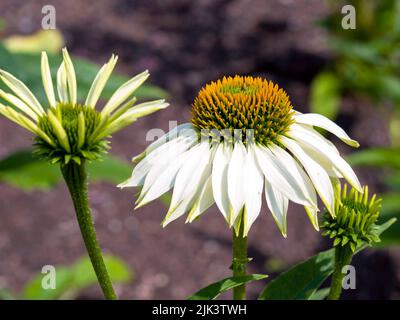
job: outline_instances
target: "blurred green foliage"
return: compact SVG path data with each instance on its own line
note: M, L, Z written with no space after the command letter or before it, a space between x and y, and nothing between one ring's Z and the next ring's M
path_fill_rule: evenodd
M327 69L315 78L311 87L311 108L333 118L337 114L340 103L333 104L331 100L340 101L343 94L361 95L370 99L377 105L389 104L400 111L400 66L399 62L400 54L400 2L396 0L330 0L331 14L321 23L328 31L328 45L333 53L335 58ZM340 9L345 5L351 5L355 7L356 13L356 29L342 29L342 20L344 16ZM318 92L327 91L325 103Z
M361 97L370 101L372 105L376 106L379 113L387 122L391 143L390 147L365 150L361 150L351 155L348 159L353 166L365 166L380 167L384 177L383 181L391 192L382 195L383 201L382 215L388 218L393 217L400 217L400 1L396 0L327 0L331 14L322 21L322 26L328 31L328 45L333 54L334 58L328 66L315 77L311 85L310 98L310 111L322 114L334 120L339 114L342 100L345 95L357 99ZM342 29L342 21L344 15L341 11L344 5L352 5L356 12L356 29ZM400 223L398 222L382 237L382 245L400 243Z
M13 186L27 191L36 189L47 190L54 186L63 180L59 166L52 165L45 161L37 158L32 155L31 150L19 150L7 156L0 160L0 180ZM129 163L123 161L109 155L107 155L100 161L88 163L89 181L102 181L109 182L113 184L118 184L127 178L132 171Z
M72 265L65 265L55 266L55 289L44 289L42 285L42 281L46 274L40 273L26 283L20 294L13 293L5 288L0 288L0 299L7 300L13 299L38 300L76 299L82 292L82 291L97 284L97 279L89 258L86 256L81 258ZM105 254L104 260L112 282L115 284L122 284L130 282L133 278L133 274L129 267L119 258Z

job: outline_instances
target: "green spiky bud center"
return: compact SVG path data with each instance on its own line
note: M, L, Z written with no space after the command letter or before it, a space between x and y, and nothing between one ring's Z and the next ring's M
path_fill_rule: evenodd
M51 144L38 136L35 139L35 154L41 157L49 160L53 163L61 162L62 163L67 163L72 160L78 163L83 159L90 160L99 159L108 147L108 141L101 139L95 139L102 122L101 114L93 108L83 105L78 104L74 105L67 103L59 103L57 106L48 108L46 114L39 118L38 123L38 128L44 132L51 140Z
M332 215L326 212L322 216L322 222L321 226L323 230L323 235L334 239L333 246L349 246L353 252L362 244L365 243L370 245L374 242L380 242L377 232L377 227L376 223L380 215L381 199L376 199L376 194L369 198L368 191L368 187L364 187L363 194L353 189L347 194L347 185L345 185L342 192L338 194L335 204L335 209L336 217L332 217Z

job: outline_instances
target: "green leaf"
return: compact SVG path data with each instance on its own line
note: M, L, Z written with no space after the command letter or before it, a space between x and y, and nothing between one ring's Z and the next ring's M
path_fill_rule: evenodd
M131 175L132 169L129 163L123 161L113 156L108 155L101 161L94 161L88 164L88 170L90 181L105 181L113 184L117 184L122 182Z
M400 213L400 192L395 192L397 193L389 193L383 194L381 195L382 201L381 217L388 217L388 216L393 214Z
M254 275L249 275L237 277L230 277L222 280L218 282L212 284L200 290L190 297L189 296L188 300L212 300L218 297L222 293L241 285L252 281L256 281L264 279L268 277L267 275L253 274Z
M30 150L19 150L0 160L0 180L20 189L28 191L34 189L47 190L54 186L62 180L62 176L58 165L54 165L50 164L46 161L33 157ZM88 164L88 170L91 181L103 181L115 184L119 183L124 180L129 176L132 170L128 163L111 156L105 155L102 161L95 161Z
M378 148L374 149L368 149L355 152L348 156L347 159L351 165L356 166L366 166L385 167L390 167L396 169L400 169L400 149L390 148Z
M400 172L393 172L391 175L384 177L384 181L387 186L396 191L400 191Z
M39 274L29 281L25 286L23 290L21 295L21 299L36 300L55 300L61 298L63 294L67 293L73 280L73 272L66 267L60 266L56 268L56 289L43 289L42 284L42 280L45 275L43 274Z
M91 264L89 258L85 256L71 266L56 266L56 289L42 289L42 280L45 275L43 274L39 274L27 283L22 293L22 299L46 300L65 299L71 299L77 296L81 290L85 289L93 285L97 284L97 278ZM129 281L132 279L133 275L128 266L120 259L115 256L104 256L104 260L112 282L121 284Z
M399 91L400 81L397 75L393 74L383 74L374 79L375 89L376 91L380 93L381 96L388 100L393 101L398 104L400 103L400 89Z
M388 193L382 195L382 200L383 198L382 204L381 217L387 219L396 219L392 227L387 230L386 232L381 235L381 241L375 245L378 247L385 247L395 245L400 245L400 193Z
M260 295L258 299L263 300L305 300L310 298L333 271L334 267L334 248L320 253L312 257L306 261L298 264L269 282L262 293Z
M61 177L58 166L51 165L44 161L34 158L30 150L22 150L11 154L3 159L0 160L0 180L1 180L13 186L26 190L40 189L43 190L49 189L60 181Z
M329 250L321 252L305 261L298 264L269 282L259 297L260 300L306 300L311 298L326 279L332 274L334 267L334 249L329 249ZM381 235L385 231L397 220L395 219L391 219L377 228L377 235ZM357 253L369 246L364 244L355 251Z
M336 119L337 115L339 111L340 101L340 84L338 79L333 73L329 72L322 72L316 76L312 82L310 92L310 108L311 112L318 113L323 115L333 120Z
M324 300L328 295L330 290L329 286L328 288L326 288L318 290L313 294L309 297L309 300Z
M73 270L74 277L73 282L74 289L80 290L88 287L96 283L97 283L97 278L93 269L90 259L86 257L81 259L74 265ZM112 256L106 255L104 257L104 261L107 267L108 272L112 281L116 283L125 283L131 280L133 275L128 266L119 258Z
M353 40L348 40L342 39L335 37L331 37L329 44L333 50L337 53L341 54L346 57L354 60L358 60L369 63L374 64L382 63L382 56L380 56L378 50L372 46L367 43L357 41Z
M8 289L4 287L0 287L0 300L15 300L16 298L14 294Z

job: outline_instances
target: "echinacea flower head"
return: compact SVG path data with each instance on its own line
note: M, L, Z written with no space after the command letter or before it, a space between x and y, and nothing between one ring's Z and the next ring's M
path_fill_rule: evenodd
M340 185L336 191L335 208L335 217L327 213L323 213L321 226L324 236L329 236L333 241L333 246L338 247L348 246L353 252L363 244L371 245L372 243L380 241L378 231L379 227L376 223L380 215L381 204L382 200L377 198L376 193L370 198L367 185L363 187L363 194L353 188L348 192L347 184L345 184L342 191Z
M84 103L77 103L77 81L74 66L66 49L63 49L63 60L58 70L57 75L56 95L54 88L47 56L45 52L42 52L41 61L41 71L44 90L49 104L42 106L25 84L6 71L0 69L0 78L11 91L11 93L0 90L0 97L6 101L10 106L0 105L0 113L31 132L35 135L35 153L53 163L65 164L72 160L79 164L83 160L96 160L108 149L107 137L130 124L141 117L168 106L164 100L160 100L136 104L136 98L132 95L150 75L147 70L124 83L115 92L101 110L96 109L96 105L107 82L117 62L117 56L113 55L110 59L99 71L94 80Z
M319 114L302 114L294 110L286 93L274 83L261 78L235 76L227 77L207 85L200 91L192 106L192 116L191 123L182 124L151 144L144 153L133 159L137 162L130 179L120 185L121 187L142 186L141 192L137 200L137 207L141 206L157 198L172 188L173 192L170 207L163 222L164 226L188 212L187 222L192 222L215 203L229 225L237 231L241 222L244 226L245 236L261 211L263 189L267 205L277 225L284 236L288 233L286 220L289 200L304 207L314 227L318 230L318 211L317 196L318 194L330 213L334 216L334 194L333 183L343 177L360 192L361 185L349 164L342 158L334 145L315 130L313 126L322 128L332 133L349 145L358 147L358 143L350 138L342 129L333 122Z

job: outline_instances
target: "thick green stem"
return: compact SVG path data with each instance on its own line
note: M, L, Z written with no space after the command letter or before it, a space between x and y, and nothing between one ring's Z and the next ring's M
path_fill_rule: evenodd
M242 276L246 275L246 267L249 260L247 256L247 235L245 238L243 235L244 224L243 221L240 225L238 235L234 229L233 232L233 253L232 268L234 277L238 276ZM244 284L233 288L233 300L246 300L246 285Z
M344 277L344 273L342 271L343 267L350 264L352 259L353 253L350 247L346 245L347 246L341 247L335 247L335 266L334 271L332 277L330 291L328 296L328 300L339 300L342 290L342 282Z
M85 168L85 162L79 165L72 161L68 164L61 166L61 170L71 195L72 200L75 208L77 218L85 245L100 285L106 299L111 300L118 299L115 293L103 259L100 247L97 240L91 213L88 202L87 180L87 176Z

